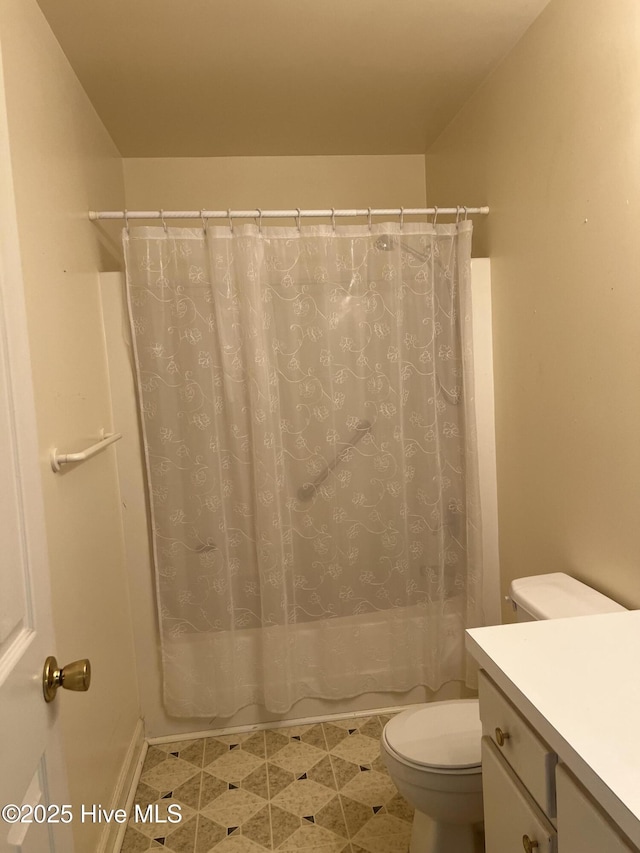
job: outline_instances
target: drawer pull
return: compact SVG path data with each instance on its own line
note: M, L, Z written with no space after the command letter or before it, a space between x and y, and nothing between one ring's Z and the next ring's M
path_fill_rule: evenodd
M539 847L538 842L530 839L528 835L525 834L522 839L523 845L524 850L528 853L532 853L533 849Z
M508 732L503 732L501 728L495 728L495 736L497 744L501 747L503 747L505 742L510 736Z

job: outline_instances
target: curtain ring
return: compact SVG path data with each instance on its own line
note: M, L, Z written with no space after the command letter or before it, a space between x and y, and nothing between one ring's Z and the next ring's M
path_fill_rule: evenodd
M433 225L435 228L437 221L438 214L438 210L439 210L437 206L434 206L434 216Z
M460 216L462 209L460 206L456 206L456 218L455 222L457 226L458 222L459 224Z
M301 210L300 208L296 208L297 212L296 221L297 228L299 233L301 233Z
M335 208L332 208L331 220L332 224L332 229L334 234L336 233L335 216Z
M258 212L259 215L258 220L258 226L259 234L261 237L262 233L262 219L263 213L262 215L262 210L258 208L256 208Z
M201 212L201 218L203 230L205 237L207 234L207 221L204 214L205 210L206 209L201 209L200 214Z
M128 215L128 210L124 208L124 217L125 227L127 235L131 234L130 233Z
M231 214L231 210L230 207L227 211L227 216L229 223L229 228L232 235L233 233L233 223Z
M465 205L463 208L464 214L464 221L467 221L468 215L468 209Z
M168 229L167 224L164 217L164 210L160 208L160 216L163 228L164 228L165 234L169 233L168 232Z
M399 220L400 224L400 231L404 230L403 229L404 219L404 207L400 207L400 216Z
M372 223L371 219L372 215L372 209L370 206L368 209L368 229L370 233L372 228Z

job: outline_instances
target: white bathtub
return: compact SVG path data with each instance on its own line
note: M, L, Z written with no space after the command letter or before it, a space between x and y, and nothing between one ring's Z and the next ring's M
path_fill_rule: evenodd
M164 705L170 716L213 719L241 719L237 712L250 706L260 709L265 720L289 716L300 700L324 700L325 714L345 709L347 700L365 695L378 696L383 705L396 704L397 698L421 686L435 691L448 682L461 679L464 669L464 641L462 621L458 615L435 616L419 606L302 623L295 625L188 635L164 641ZM263 659L270 677L262 687ZM425 657L427 662L419 667L418 659ZM424 701L424 692L414 701Z

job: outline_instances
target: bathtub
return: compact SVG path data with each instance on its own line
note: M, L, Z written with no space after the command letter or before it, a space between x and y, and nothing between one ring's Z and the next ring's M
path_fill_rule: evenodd
M289 715L295 704L310 698L327 700L334 712L345 706L345 701L364 695L378 695L389 700L421 685L435 692L448 682L464 680L465 657L463 620L459 613L440 615L417 606L320 620L291 625L183 635L175 638L164 638L162 651L164 676L163 691L165 709L170 716L184 718L231 719L241 709L251 706L262 709L266 720ZM263 665L268 677L262 679Z

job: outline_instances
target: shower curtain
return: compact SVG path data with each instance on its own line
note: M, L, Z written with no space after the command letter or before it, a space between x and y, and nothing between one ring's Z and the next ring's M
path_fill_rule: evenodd
M282 713L303 697L346 698L374 691L404 691L421 684L434 690L451 680L465 680L464 628L481 624L481 536L474 423L470 291L471 222L447 225L307 226L289 228L245 226L199 229L140 227L124 231L127 288L149 490L166 709L171 715L193 717L228 716L251 702Z

